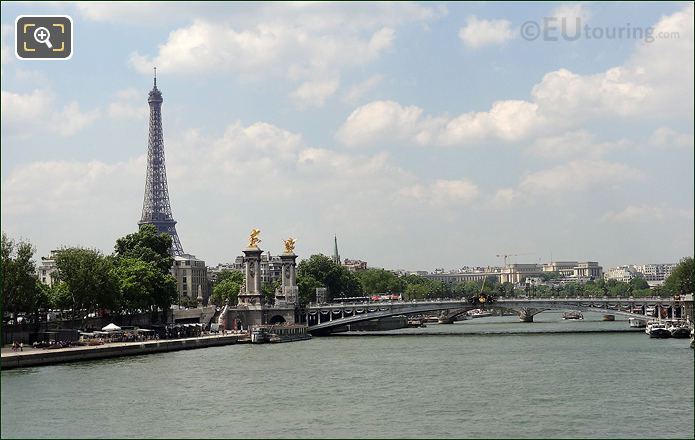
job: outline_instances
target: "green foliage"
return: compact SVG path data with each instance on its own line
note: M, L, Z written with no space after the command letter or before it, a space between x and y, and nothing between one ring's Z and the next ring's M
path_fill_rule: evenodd
M48 294L49 302L52 308L63 310L68 309L72 307L72 297L68 288L68 285L64 282L55 282L48 290Z
M174 259L169 253L171 246L171 238L168 234L160 233L154 225L145 224L140 227L139 231L118 239L115 246L115 255L116 265L121 269L119 274L127 277L139 271L148 275L148 280L139 286L127 282L121 286L130 288L131 299L136 302L126 305L130 310L134 310L133 305L145 303L155 308L160 308L166 314L172 303L177 301L176 279L170 274ZM142 297L144 291L146 296L150 297L145 301ZM134 260L138 260L145 264L138 263Z
M169 252L172 241L170 235L163 233L159 233L156 227L150 224L145 224L140 226L139 231L118 239L115 246L115 258L135 258L152 263L164 274L169 273L174 261Z
M221 271L213 288L211 299L214 304L219 305L223 305L227 299L230 305L237 305L238 294L244 281L244 275L241 271L227 270Z
M118 281L114 273L112 258L104 257L98 250L75 247L70 248L64 248L57 252L56 257L57 275L56 279L65 284L70 294L72 311L83 310L91 312L98 308L112 309L118 305L119 290Z
M405 292L405 297L407 300L418 299L423 299L428 297L430 290L426 284L414 283L406 286Z
M355 275L361 284L362 290L365 294L372 295L370 294L390 293L397 294L404 293L407 284L403 277L399 277L392 272L382 269L367 269L355 273Z
M164 280L158 268L153 263L136 258L125 257L117 260L117 264L115 270L115 274L118 280L120 289L120 305L122 309L132 313L138 310L147 310L156 304L152 294L163 287L160 285Z
M630 280L629 285L633 290L640 290L649 289L649 285L645 279L641 277L637 277Z
M670 276L664 281L664 289L671 295L683 295L695 293L695 269L693 259L692 257L687 257L682 259L678 265L673 270Z
M312 255L309 259L301 261L297 267L298 277L304 277L309 276L319 283L323 286L327 287L329 298L361 296L362 292L362 286L356 276L345 268L335 263L329 258L323 255L320 254L316 255ZM305 290L304 294L306 298L307 293Z
M263 296L263 300L265 303L272 304L274 303L276 289L281 285L280 280L276 280L271 283L262 283L261 289Z
M307 304L316 301L315 293L317 288L321 288L325 287L325 285L316 280L312 275L308 274L297 273L297 282L299 293L299 300L300 304Z
M33 259L35 249L29 242L21 240L16 242L10 238L3 232L1 240L0 261L2 269L3 310L11 311L15 315L18 311L32 312L46 305L48 297L42 288L35 274L35 263Z

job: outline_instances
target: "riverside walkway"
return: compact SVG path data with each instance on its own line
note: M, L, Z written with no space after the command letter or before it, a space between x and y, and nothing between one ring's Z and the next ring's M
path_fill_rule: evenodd
M0 365L3 370L7 369L20 368L43 365L49 365L69 362L148 354L191 349L230 345L247 342L247 338L242 335L212 335L189 338L156 340L135 342L125 342L107 343L96 346L81 346L52 349L24 347L23 351L14 351L10 348L2 348Z

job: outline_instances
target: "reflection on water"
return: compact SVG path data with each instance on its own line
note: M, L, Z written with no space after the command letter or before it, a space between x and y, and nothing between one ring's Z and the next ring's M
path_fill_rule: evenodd
M427 328L397 330L404 334L420 332L431 336L393 337L325 337L297 343L259 346L239 345L2 372L2 437L466 437L483 438L590 437L657 438L693 436L693 353L686 340L651 340L643 333L597 333L519 334L525 332L622 329L628 328L627 321L602 322L599 314L586 314L584 321L562 321L559 314L543 313L532 323L519 323L515 317L480 318L449 325L429 324ZM460 337L442 337L435 334L442 333Z

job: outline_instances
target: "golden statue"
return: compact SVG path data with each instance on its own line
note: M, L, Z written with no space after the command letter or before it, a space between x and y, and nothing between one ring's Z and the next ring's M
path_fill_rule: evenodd
M251 232L250 234L248 247L251 248L257 248L259 243L262 241L258 237L261 231L260 229L254 228Z
M286 240L282 240L284 241L285 251L286 254L293 254L296 242L296 239L295 239L291 237Z

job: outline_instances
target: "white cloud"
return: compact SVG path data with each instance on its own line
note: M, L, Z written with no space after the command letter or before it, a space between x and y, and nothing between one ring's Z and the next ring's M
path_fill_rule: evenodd
M458 36L463 42L466 47L473 49L477 49L487 45L501 44L514 38L514 34L511 29L511 23L507 20L489 20L479 19L474 16L467 17L467 24L459 30Z
M650 138L650 144L659 148L687 148L692 150L694 141L693 134L680 133L668 127L660 127L655 130Z
M144 156L125 162L109 164L99 161L80 162L67 161L34 162L13 168L2 183L2 209L13 216L58 215L72 217L78 220L83 214L88 217L97 211L109 216L105 211L120 210L119 202L125 199L129 189L141 189L144 176L145 163ZM86 215L91 209L92 214Z
M339 84L339 79L330 79L332 80L320 81L306 81L299 86L290 96L302 107L323 107L327 98L333 95L337 91Z
M641 171L622 164L598 160L575 160L556 167L526 175L521 181L519 187L521 191L531 194L555 194L581 191L594 187L604 187L623 182L641 180L644 176Z
M404 198L410 200L414 200L437 206L451 206L452 204L461 205L466 205L473 201L479 196L480 192L478 186L468 180L445 180L439 179L430 184L417 184L403 188L398 192Z
M2 72L4 75L4 66L9 63L14 59L14 52L11 45L6 41L11 40L14 30L13 26L5 24L2 24L0 28L0 68L2 68Z
M565 36L570 40L579 36L578 32L580 32L583 26L587 24L591 15L589 10L581 3L577 3L573 4L564 4L554 9L551 13L551 20L548 24L558 29L561 34Z
M675 218L689 220L693 221L693 208L674 208L662 206L646 205L630 205L619 211L609 211L600 219L604 222L621 224L634 223L659 223L671 221Z
M343 98L346 103L352 104L356 103L381 83L383 79L383 76L379 74L375 74L365 80L354 85L345 93Z
M55 98L51 91L37 89L27 94L21 94L2 90L1 95L2 119L3 129L13 134L25 137L31 136L35 131L44 131L54 133L67 137L72 136L95 121L101 115L98 108L86 111L81 111L78 102L72 101L66 104L59 111L54 104Z
M538 112L537 105L523 101L510 100L495 102L489 112L468 112L453 118L444 116L434 117L424 115L424 110L416 106L404 106L392 101L375 101L359 107L351 113L337 133L337 139L349 146L380 144L392 141L420 145L437 145L444 146L461 145L493 139L508 141L514 141L528 137L546 124Z
M52 129L63 136L71 136L78 132L96 120L100 115L100 111L97 109L90 110L85 112L81 111L77 102L73 101L64 106L62 111L53 118L53 124Z
M53 99L53 95L46 91L36 89L26 95L3 90L1 92L1 103L3 118L2 117L3 124L7 123L13 125L28 121L37 122L42 116L46 114L52 104Z
M600 142L596 141L595 136L587 131L583 130L571 131L558 136L538 138L529 149L532 154L546 158L561 158L574 156L581 157L599 158L611 152L626 149L632 146L632 142L624 139L611 142Z
M129 119L141 121L147 121L149 110L148 105L143 99L142 94L134 88L128 88L119 91L114 94L114 99L109 104L107 111L109 117L117 119Z
M511 188L503 188L497 190L492 198L486 203L485 207L489 209L506 209L512 207L521 195L517 189Z
M631 58L624 64L596 74L582 75L563 69L547 73L531 90L531 100L503 100L494 102L488 111L464 113L455 117L444 115L427 115L421 107L405 106L393 101L373 101L355 109L338 130L337 138L346 145L366 145L398 142L407 144L447 146L497 140L515 142L539 136L552 137L576 128L589 121L604 121L608 118L619 118L627 120L649 121L669 119L672 114L693 115L693 101L681 97L693 95L693 5L689 5L681 11L660 20L655 26L655 32L679 33L678 39L661 39L639 45ZM581 15L583 9L576 6L573 11Z

